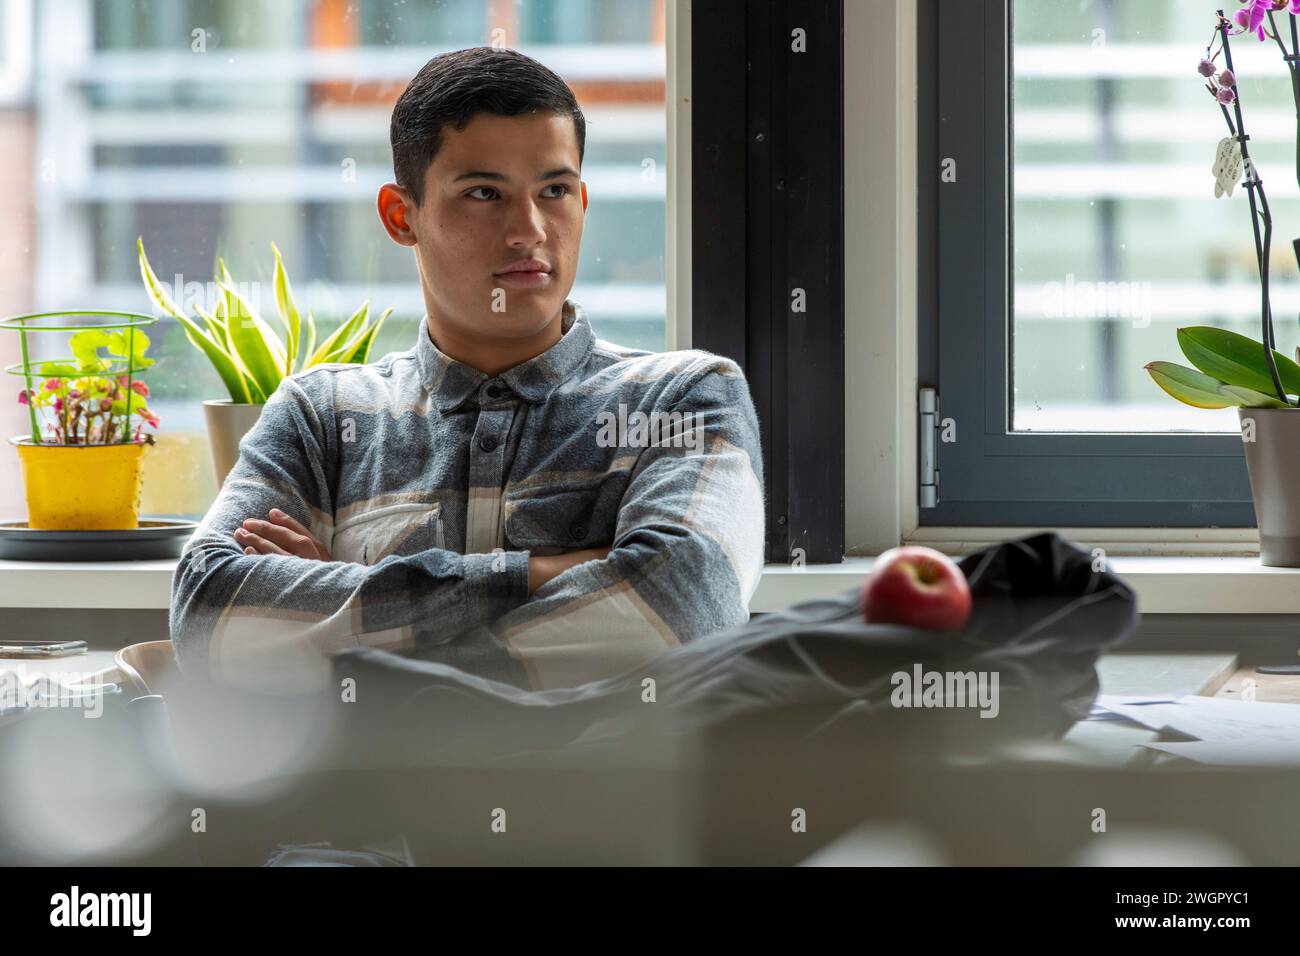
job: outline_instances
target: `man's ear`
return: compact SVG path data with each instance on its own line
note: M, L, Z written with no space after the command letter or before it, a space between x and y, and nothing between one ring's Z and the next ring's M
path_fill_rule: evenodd
M417 238L411 226L410 219L414 212L415 206L409 192L392 182L381 185L377 197L377 210L382 224L394 242L406 246L416 245Z
M584 213L587 209L588 203L587 189L585 181L580 181L581 196Z

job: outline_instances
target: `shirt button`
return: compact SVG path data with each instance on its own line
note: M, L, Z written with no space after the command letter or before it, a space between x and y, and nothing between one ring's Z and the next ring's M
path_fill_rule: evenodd
M494 451L498 444L498 440L496 436L492 435L486 435L481 437L478 444L481 450L487 453Z
M485 391L488 398L491 399L498 399L503 393L503 389L497 385L493 384L488 386Z
M575 525L570 527L570 535L573 540L581 540L587 536L587 528L582 525Z

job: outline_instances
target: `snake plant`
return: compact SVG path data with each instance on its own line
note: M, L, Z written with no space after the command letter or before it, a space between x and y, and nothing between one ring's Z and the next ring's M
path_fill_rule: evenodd
M191 344L206 355L222 379L234 404L262 404L277 388L284 377L322 363L366 363L378 332L393 309L387 309L372 323L368 299L317 348L315 319L310 311L306 314L306 340L302 335L304 323L292 295L290 284L279 249L271 243L275 258L274 295L277 314L285 332L285 340L258 314L254 305L238 289L223 260L218 260L215 280L220 293L211 313L197 300L191 305L199 319L192 318L174 301L149 264L142 240L138 237L139 265L145 288L156 309L180 321Z

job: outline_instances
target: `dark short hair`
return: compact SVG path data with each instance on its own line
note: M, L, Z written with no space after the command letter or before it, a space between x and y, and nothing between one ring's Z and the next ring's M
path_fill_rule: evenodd
M482 111L503 116L515 116L542 109L573 117L581 167L585 146L585 118L571 89L559 75L537 61L513 49L478 46L441 54L428 61L408 84L394 106L389 129L396 182L411 194L417 205L423 200L424 175L441 147L443 125L450 123L457 131L463 130L473 115Z

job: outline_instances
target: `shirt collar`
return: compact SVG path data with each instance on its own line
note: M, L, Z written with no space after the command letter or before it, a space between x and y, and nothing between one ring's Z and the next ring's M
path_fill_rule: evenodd
M501 373L495 378L518 396L531 403L544 403L557 388L573 376L586 362L594 348L595 336L584 309L570 298L563 304L562 337L557 343L539 355ZM421 319L416 351L423 383L440 411L446 413L456 410L491 377L481 371L449 357L437 348L429 336L427 315Z

